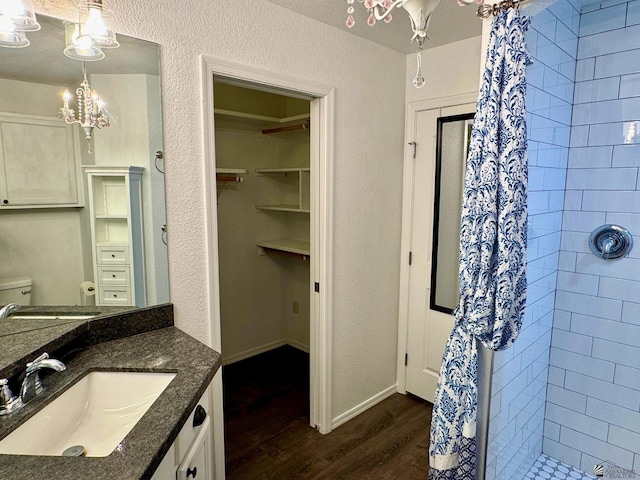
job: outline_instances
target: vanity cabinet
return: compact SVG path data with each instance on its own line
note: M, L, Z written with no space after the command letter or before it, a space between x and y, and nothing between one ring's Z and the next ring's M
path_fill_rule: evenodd
M129 306L146 307L145 270L142 213L142 197L141 184L143 171L143 167L105 167L93 166L85 168L87 183L93 252L94 280L96 291L96 305Z
M0 113L0 209L64 207L75 207L82 206L81 186L81 171L79 165L79 149L77 135L73 127L56 118L19 114Z
M172 445L154 474L151 480L214 480L214 470L212 462L213 452L211 441L212 435L208 400L211 387L209 386L181 430L176 440Z

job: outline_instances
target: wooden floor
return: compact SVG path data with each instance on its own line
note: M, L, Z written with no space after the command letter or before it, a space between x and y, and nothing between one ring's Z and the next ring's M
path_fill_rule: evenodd
M428 433L431 415L431 405L413 396L396 394L326 435L322 435L309 426L308 355L290 347L283 347L249 359L224 367L226 470L228 480L275 479L322 479L333 480L342 479L357 480L361 479L396 480L427 479Z

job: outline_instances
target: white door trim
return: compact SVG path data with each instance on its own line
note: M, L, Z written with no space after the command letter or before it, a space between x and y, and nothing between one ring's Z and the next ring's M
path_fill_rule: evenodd
M213 81L215 75L292 91L314 97L311 103L311 227L310 237L311 259L310 269L311 273L310 378L310 424L318 428L321 433L328 433L331 429L331 367L332 363L331 322L332 277L333 175L334 121L334 88L312 81L297 79L275 73L201 55L201 89L205 192L205 218L207 241L207 271L209 290L208 316L213 320L210 325L212 348L222 353L220 318L217 206L215 175L215 147ZM222 404L222 376L218 374L214 377L213 398L213 425L215 478L224 480L224 418ZM320 286L319 293L314 291L316 281Z
M414 186L414 148L410 143L416 139L416 121L417 113L421 111L467 104L477 102L478 91L470 93L413 102L407 104L405 124L405 142L403 186L400 273L398 332L397 383L399 393L406 394L406 377L405 356L407 349L409 290L410 275L409 256L411 248Z

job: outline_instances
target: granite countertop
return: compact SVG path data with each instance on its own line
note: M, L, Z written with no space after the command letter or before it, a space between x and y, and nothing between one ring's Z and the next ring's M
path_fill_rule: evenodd
M163 392L117 448L108 457L83 457L77 458L45 456L0 455L0 479L25 480L42 479L143 480L151 477L221 364L221 355L174 327L166 327L110 341L97 342L107 334L103 331L99 334L94 330L94 338L87 339L84 334L81 343L70 344L52 356L66 362L67 371L43 376L43 383L47 391L18 411L0 418L0 438L4 438L8 433L89 372L96 370L124 371L165 372L177 373L175 377Z

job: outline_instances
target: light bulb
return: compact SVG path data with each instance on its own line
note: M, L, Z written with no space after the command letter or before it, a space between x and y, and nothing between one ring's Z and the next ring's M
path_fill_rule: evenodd
M88 18L86 22L83 27L82 32L83 35L99 37L105 36L107 34L107 30L105 26L101 11L97 8L89 8L89 13Z

